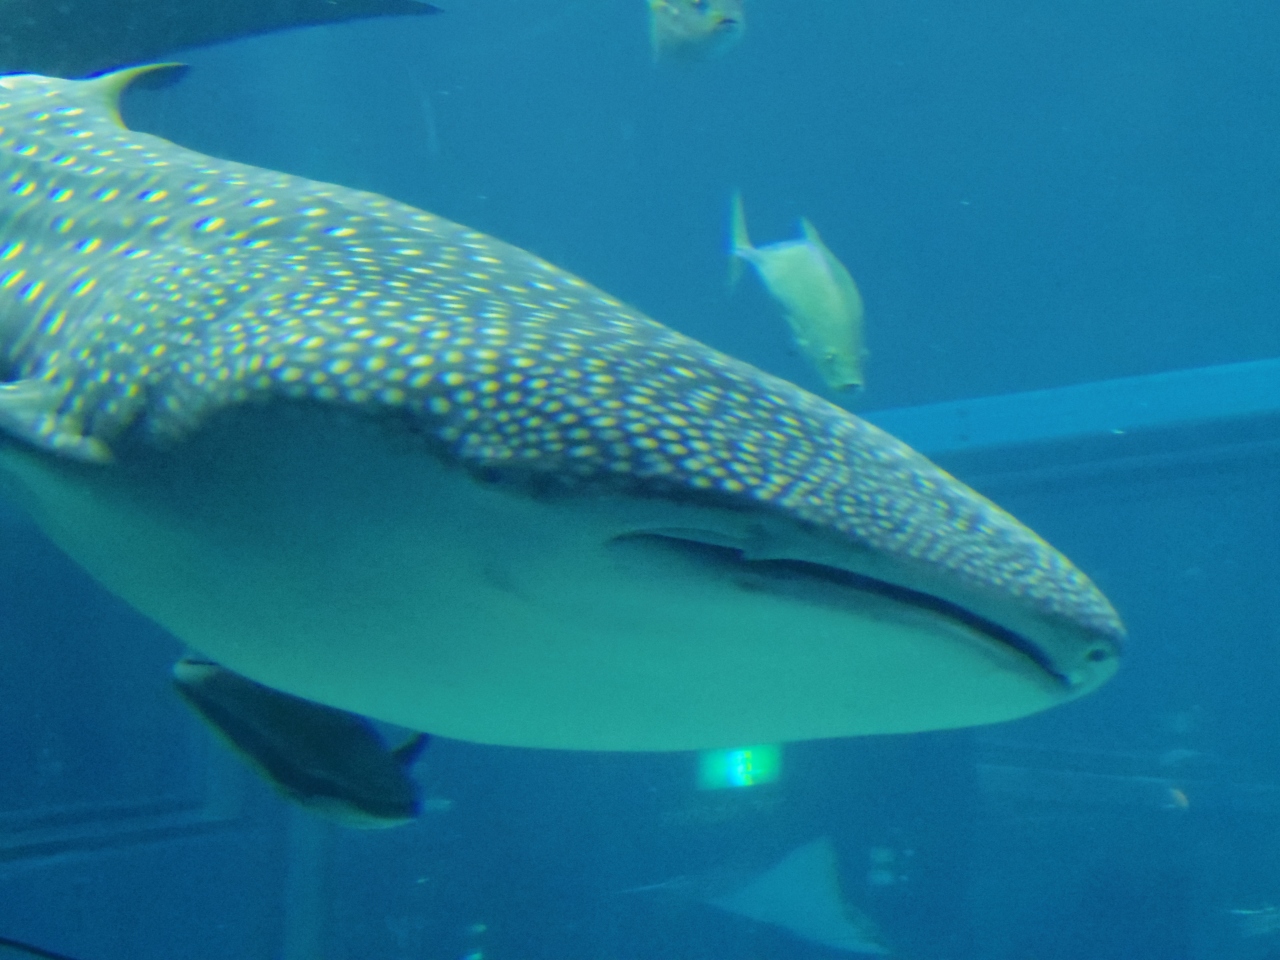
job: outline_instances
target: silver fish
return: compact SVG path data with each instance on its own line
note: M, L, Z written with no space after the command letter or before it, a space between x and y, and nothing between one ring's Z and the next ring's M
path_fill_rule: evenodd
M741 195L734 193L731 213L732 257L754 266L767 290L782 307L796 344L831 389L860 389L865 386L864 303L851 274L821 240L815 227L806 219L801 219L802 239L754 247L749 239Z
M1112 606L1080 571L1017 521L888 435L836 406L668 329L568 273L498 240L382 197L212 158L122 126L117 95L139 69L84 82L25 76L0 80L0 478L55 542L108 587L202 654L261 685L404 727L471 741L558 748L672 750L962 726L1020 717L1092 691L1115 671L1124 630Z
M726 52L740 41L745 29L744 0L647 0L649 9L651 49L655 60L694 61L716 57Z

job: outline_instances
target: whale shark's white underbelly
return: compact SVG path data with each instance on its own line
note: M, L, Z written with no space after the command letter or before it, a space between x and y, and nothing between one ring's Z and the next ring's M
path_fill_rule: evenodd
M112 466L79 465L13 444L0 444L0 470L16 481L25 503L56 542L104 584L198 651L261 683L349 711L448 737L496 744L581 749L668 750L951 727L1015 718L1068 698L1065 690L1023 655L940 613L800 574L755 573L725 548L769 529L775 548L803 557L805 535L769 518L657 497L566 488L541 492L482 480L439 459L406 430L318 408L278 405L241 407L165 451L141 446Z

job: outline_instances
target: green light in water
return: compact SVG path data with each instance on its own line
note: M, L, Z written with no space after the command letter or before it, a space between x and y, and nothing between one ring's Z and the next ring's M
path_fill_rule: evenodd
M745 748L701 751L699 755L698 786L702 789L718 789L746 787L775 782L781 774L781 747L777 745L760 745Z

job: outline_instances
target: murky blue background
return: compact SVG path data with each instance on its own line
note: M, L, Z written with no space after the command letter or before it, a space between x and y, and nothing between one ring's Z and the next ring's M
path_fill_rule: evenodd
M926 0L747 0L747 39L721 61L688 69L653 68L642 0L518 3L507 0L463 0L449 15L274 36L188 56L198 69L167 96L155 126L197 149L389 194L538 252L682 330L811 386L808 368L792 356L772 306L754 286L726 298L724 252L729 192L741 187L756 242L791 238L807 215L859 281L867 303L872 364L864 408L896 406L1267 356L1280 352L1280 273L1275 269L1280 187L1280 21L1266 2L930 2Z

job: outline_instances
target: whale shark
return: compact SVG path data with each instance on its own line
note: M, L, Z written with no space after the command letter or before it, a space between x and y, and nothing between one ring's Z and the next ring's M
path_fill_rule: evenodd
M985 724L1023 716L1087 694L1115 673L1126 632L1114 608L1082 571L1013 517L881 430L821 398L667 328L584 281L512 245L383 197L210 157L122 125L117 97L148 66L79 82L26 74L0 78L0 484L65 552L108 588L202 656L275 691L418 731L481 743L595 750L681 750Z

